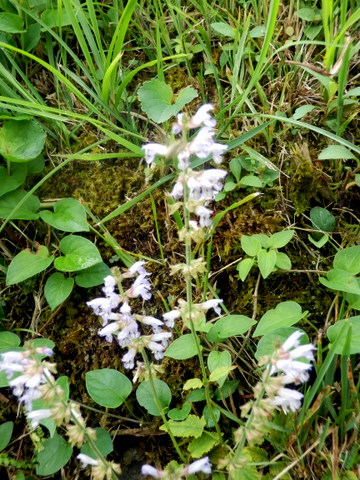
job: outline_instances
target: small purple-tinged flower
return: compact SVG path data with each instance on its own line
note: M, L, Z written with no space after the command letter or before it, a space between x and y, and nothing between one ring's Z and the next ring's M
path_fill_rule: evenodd
M148 165L152 164L156 156L157 155L162 156L166 156L168 152L168 147L164 145L156 143L150 143L142 146L142 149L145 153L145 160Z
M85 454L80 453L80 454L77 455L77 459L81 462L81 468L85 468L88 466L95 466L99 465L99 462L91 457Z

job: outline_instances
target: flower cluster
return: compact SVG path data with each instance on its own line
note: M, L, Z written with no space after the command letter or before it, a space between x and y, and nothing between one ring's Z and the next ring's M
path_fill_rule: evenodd
M148 165L152 165L157 155L165 157L175 156L179 175L170 195L177 200L184 198L186 206L190 213L198 217L199 224L193 220L191 225L194 241L198 236L197 230L202 227L209 227L211 223L212 210L208 208L208 203L214 199L215 195L223 189L223 180L227 174L225 170L214 168L201 171L192 170L190 161L192 156L202 159L210 158L217 164L222 163L222 155L226 152L227 146L214 141L216 121L210 113L213 108L212 104L205 104L200 107L193 117L188 119L185 114L179 114L173 128L173 134L186 133L191 129L200 128L194 137L189 141L178 141L168 146L156 143L149 143L142 147L145 153L145 159Z
M167 471L161 470L154 467L150 465L143 465L141 471L142 475L148 475L156 479L176 480L180 480L184 477L197 473L201 472L206 474L210 474L212 470L210 461L208 457L204 457L191 463L190 465L175 470L171 465Z
M127 352L122 356L122 361L126 369L134 369L136 354L144 347L153 352L155 360L161 360L173 333L163 330L164 322L156 317L132 313L130 305L130 299L141 297L145 302L151 298L151 286L148 278L149 274L144 267L145 261L137 261L124 273L116 272L112 275L107 276L104 280L103 292L105 296L90 301L86 304L93 309L94 313L102 318L102 327L98 332L99 336L104 338L111 343L115 339L121 348L126 348ZM135 279L128 289L123 290L123 283L128 279ZM141 326L150 328L151 334L143 335ZM119 293L115 292L116 286L120 289Z
M285 413L294 412L300 408L303 400L303 394L297 390L292 388L288 388L290 384L297 386L309 379L309 372L312 368L312 363L314 360L313 352L316 348L311 344L300 345L300 339L304 333L296 330L274 353L271 357L265 357L261 360L261 364L266 366L263 372L262 381L257 384L254 389L254 399L241 407L242 414L250 418L249 412L253 409L253 414L251 424L248 429L246 426L239 429L237 435L242 435L245 427L245 433L247 440L250 444L261 442L266 430L266 425L273 414L275 409L282 409Z

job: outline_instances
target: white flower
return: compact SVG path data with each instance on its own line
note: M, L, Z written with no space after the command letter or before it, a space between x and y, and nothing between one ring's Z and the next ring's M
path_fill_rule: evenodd
M294 347L298 347L300 345L300 341L299 340L304 334L305 333L300 331L296 331L292 333L283 344L282 346L282 350L287 351Z
M95 466L99 465L99 462L91 457L85 454L81 454L81 453L77 455L77 459L81 462L81 468L85 468L90 465L91 466Z
M177 157L178 159L178 168L181 170L186 170L190 165L190 160L191 152L186 148L184 149L178 153Z
M200 226L205 227L206 227L210 226L212 222L211 217L213 213L213 211L201 205L198 205L195 209L195 213L198 217L199 215L199 220Z
M103 291L107 297L114 293L115 285L116 287L116 282L115 278L111 275L109 275L104 278L104 284Z
M216 120L212 118L212 116L208 113L213 110L213 106L210 104L203 104L198 110L190 120L188 124L189 129L190 128L195 128L199 127L203 125L212 128L216 126Z
M124 365L124 368L129 369L133 369L135 365L134 360L137 352L135 348L130 348L126 354L122 356L122 361Z
M221 299L211 299L206 301L201 304L201 308L204 310L208 310L212 308L215 312L215 313L219 315L221 314L221 310L219 306L217 306L221 303L223 303L223 300Z
M148 475L158 479L163 478L167 475L166 474L164 471L159 470L154 467L146 464L142 466L141 471L142 475Z
M190 153L195 155L199 158L206 158L209 156L213 156L215 163L221 163L222 159L221 156L227 148L227 146L222 144L215 143L213 139L215 132L213 128L205 126L201 128L197 134L188 147Z
M151 291L151 287L150 283L146 277L146 275L139 275L136 279L132 286L126 292L127 296L131 298L135 298L139 296L141 296L144 301L148 300L152 297Z
M118 343L121 347L125 347L130 344L132 339L137 338L140 336L140 331L139 333L138 325L136 321L132 320L126 325L122 328L121 332L117 335L116 339Z
M105 327L98 331L98 335L101 337L105 337L105 340L110 343L112 343L113 337L113 333L114 333L119 330L119 325L115 322L113 322L109 324L105 326Z
M272 404L283 409L284 413L288 413L290 411L294 412L300 408L302 403L303 395L302 393L292 389L284 388L280 388L277 395L272 399Z
M137 273L144 276L150 275L143 266L145 263L146 265L146 261L136 261L128 270L128 272L131 276Z
M194 474L195 473L202 472L206 474L210 474L211 472L211 464L209 458L210 457L204 457L190 464L187 468L188 475Z
M51 417L51 410L49 409L37 409L39 410L34 410L27 413L27 417L29 421L30 420L32 428L34 428L38 427L40 421L47 418Z
M164 145L156 143L150 143L142 146L142 149L145 153L145 160L148 165L152 164L154 160L156 155L165 156L167 155L168 151L168 147Z
M89 307L93 309L94 313L102 318L104 327L107 324L112 314L112 310L118 306L119 302L119 297L117 294L113 294L111 297L103 298L104 297L96 298L86 303Z
M140 319L143 324L148 325L152 327L154 331L154 333L158 333L159 329L160 331L163 324L164 323L160 320L152 316L146 316Z
M193 171L187 172L186 179L186 183L189 189L189 196L191 200L197 200L202 201L213 200L216 194L222 190L223 186L221 181L227 174L226 170L216 169L209 169L203 171L197 172Z
M169 328L173 328L174 326L175 320L179 318L181 314L181 312L180 311L175 309L176 310L169 311L162 315L163 318L166 326Z

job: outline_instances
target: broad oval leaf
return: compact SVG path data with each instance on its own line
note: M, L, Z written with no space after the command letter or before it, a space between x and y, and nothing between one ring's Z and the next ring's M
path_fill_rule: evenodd
M356 158L354 154L348 149L345 146L341 145L329 145L324 149L322 150L318 156L319 161L320 160L341 159L354 159Z
M153 392L150 381L145 381L141 383L138 387L136 391L136 396L138 403L148 411L151 415L156 416L160 416L161 414L159 407L163 410L167 409L171 402L172 396L171 391L169 387L164 381L157 379L153 379L154 386L157 396L156 400Z
M276 329L283 327L289 327L296 323L305 316L306 316L307 312L302 313L302 308L298 303L291 301L287 301L279 304L273 309L267 311L261 318L253 334L253 337L264 335Z
M209 331L207 335L208 340L212 342L218 342L230 337L244 334L246 332L256 323L255 320L243 315L228 315L216 321Z
M11 167L11 171L9 176L7 168L3 167L0 167L0 196L12 191L19 187L24 181L26 177L27 171L26 165L20 164L13 164Z
M268 277L274 270L276 264L277 256L277 252L274 250L269 250L261 249L257 257L258 262L258 266L261 274L264 279Z
M275 329L266 334L260 339L258 343L257 348L255 356L258 361L262 357L267 356L271 356L274 352L275 348L283 344L287 340L290 335L296 331L301 331L301 329L293 327L284 327ZM300 344L305 344L309 343L309 339L307 335L303 334L300 338Z
M132 382L123 374L117 370L104 368L104 369L93 370L86 373L86 388L88 393L95 402L103 407L116 408L122 404L130 394L132 390Z
M193 357L197 354L197 350L194 338L192 334L185 334L173 341L170 345L165 352L165 356L176 359L181 360L189 359Z
M241 240L241 246L242 248L246 254L252 257L257 256L259 252L261 249L261 245L260 241L253 236L242 235Z
M67 198L57 201L54 207L54 213L48 210L46 210L40 213L40 217L42 220L58 230L69 232L74 232L89 231L89 226L88 224L85 210L78 200L71 198Z
M31 195L23 202L23 198L27 195L27 192L20 190L15 190L3 195L0 199L0 218L7 218L25 220L34 220L38 219L39 215L38 210L40 206L40 202L37 196ZM12 213L15 207L17 209ZM18 205L21 203L20 207Z
M9 443L11 439L12 434L14 425L12 421L7 421L9 422L5 422L0 425L0 451L4 449Z
M269 237L269 247L271 248L278 249L283 247L289 243L293 236L295 232L294 230L283 230L285 231L278 232L274 234Z
M360 273L360 245L355 245L357 246L348 247L342 250L338 251L335 256L333 264L335 269L340 269L345 271L353 275L356 275Z
M9 350L20 345L21 341L19 337L15 333L8 331L3 331L1 332L0 333L0 350L5 350L5 349Z
M70 459L73 450L69 443L56 433L55 433L53 437L46 440L42 445L42 449L37 455L38 464L36 468L36 474L42 476L52 475L60 470Z
M252 256L251 258L246 258L240 261L236 268L238 270L240 279L244 282L246 279L250 271L254 264L255 260Z
M343 354L349 328L352 328L351 332L349 350L349 354L356 354L360 353L360 316L355 316L349 318L345 320L341 320L337 322L333 325L329 327L327 331L327 335L332 345L336 342L335 353L339 354ZM346 325L343 332L341 329ZM340 337L340 332L342 333Z
M21 282L41 272L50 266L53 261L54 257L49 255L47 247L39 244L36 252L31 252L29 248L22 251L13 258L8 268L6 278L6 285L13 285Z
M96 438L94 442L97 448L101 453L105 457L110 454L113 450L113 444L111 436L108 431L102 428L98 427L94 429L96 434ZM98 456L87 442L81 448L81 453L86 455L97 460Z
M338 269L333 269L328 272L326 278L322 277L319 278L320 283L328 288L352 294L360 295L360 288L356 277L355 277L347 271Z
M0 32L9 33L21 33L25 30L23 30L24 23L23 19L19 16L13 13L5 12L1 12L0 15Z
M96 246L89 240L76 235L69 235L62 239L59 245L61 252L66 256L62 257L56 258L54 264L58 270L66 272L72 272L86 269L98 263L102 262L101 256Z
M212 351L209 355L207 361L208 367L211 374L215 372L217 369L222 367L229 368L231 367L232 361L230 353L227 351L216 352L218 351ZM220 387L223 385L227 377L227 372L226 374L219 378L217 378L217 382Z
M66 278L62 273L56 272L49 277L46 282L44 290L44 294L47 301L51 309L53 310L59 305L67 299L71 292L73 288L74 284L74 278Z
M103 284L103 281L106 276L111 274L110 268L103 262L102 262L83 270L75 276L75 283L79 286L84 288L88 288L96 286Z
M38 122L32 119L19 121L13 120L7 121L0 130L0 154L9 161L16 162L26 162L36 158L42 151L44 147L46 135L41 126Z

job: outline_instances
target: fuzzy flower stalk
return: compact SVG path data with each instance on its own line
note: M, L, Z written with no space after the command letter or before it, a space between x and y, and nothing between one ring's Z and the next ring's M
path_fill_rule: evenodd
M184 467L178 466L175 462L171 462L165 470L158 469L152 466L147 464L143 465L141 471L142 475L147 475L151 477L156 479L173 480L180 480L194 474L198 473L211 474L212 470L210 461L208 457L203 458L199 459Z
M241 407L242 415L247 419L244 427L240 427L235 434L237 447L231 463L228 467L231 479L231 471L240 467L241 461L240 457L246 442L250 445L261 443L268 430L267 424L273 416L276 410L282 410L285 414L296 411L301 407L304 396L296 387L307 381L314 361L314 353L315 347L311 344L300 344L300 340L304 333L296 330L282 345L275 349L273 355L261 358L259 364L264 367L261 380L254 388L254 398Z
M54 375L56 371L56 364L43 359L53 355L52 349L45 347L34 347L29 341L21 351L9 351L0 354L0 370L5 373L9 381L9 386L18 402L24 409L27 418L32 428L37 428L43 420L51 418L59 426L63 426L66 430L69 443L80 448L85 442L89 443L94 451L99 454L99 460L92 459L87 463L92 466L92 479L97 480L109 480L115 478L115 473L120 471L119 466L106 461L95 445L96 434L94 430L86 426L86 422L82 416L78 405L65 399L64 391L56 382ZM42 400L43 408L34 407L34 401Z

